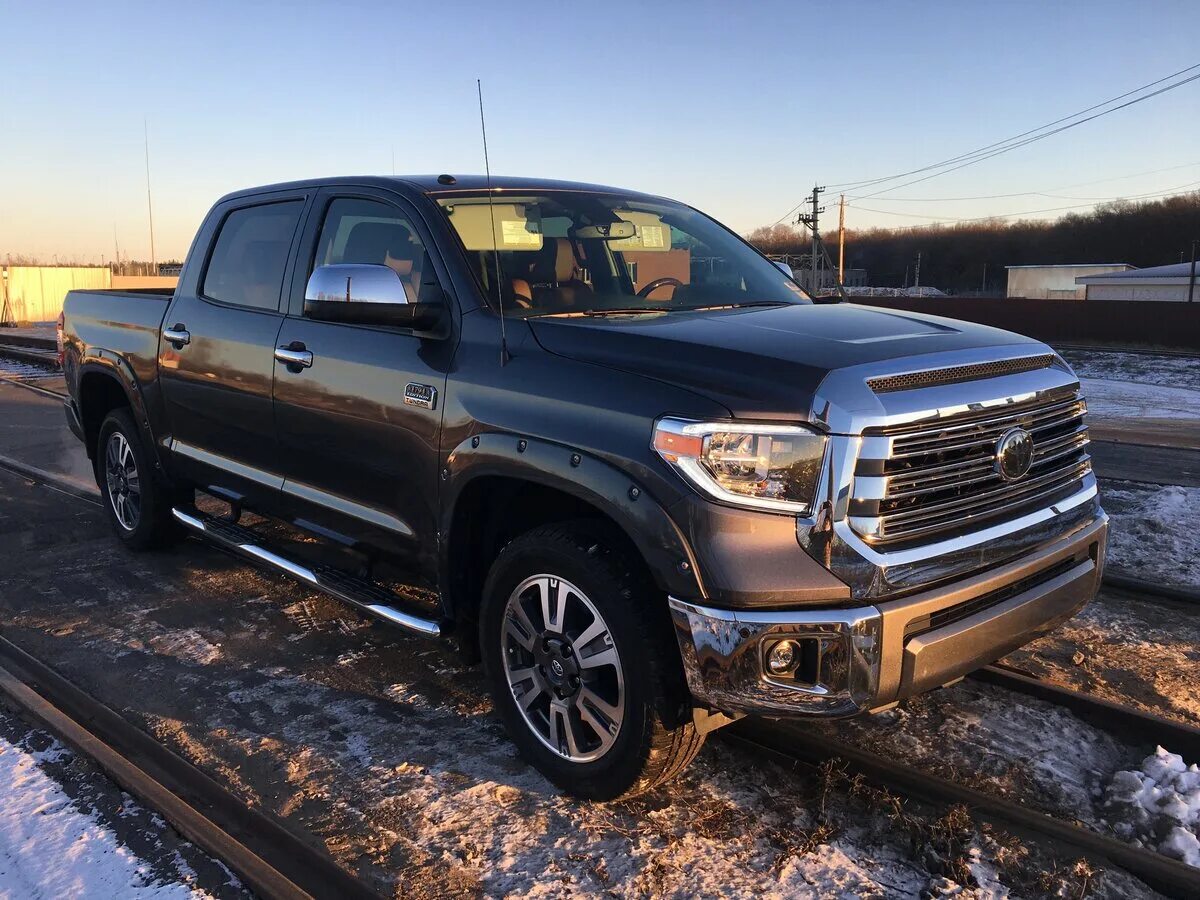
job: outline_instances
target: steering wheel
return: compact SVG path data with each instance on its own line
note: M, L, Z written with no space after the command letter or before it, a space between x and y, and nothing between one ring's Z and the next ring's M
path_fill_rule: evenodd
M637 292L637 297L645 299L655 290L662 286L671 285L677 288L684 286L684 283L677 278L666 276L654 280L647 284Z

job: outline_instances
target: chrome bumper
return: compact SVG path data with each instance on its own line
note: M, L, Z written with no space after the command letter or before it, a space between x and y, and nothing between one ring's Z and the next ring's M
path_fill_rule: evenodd
M899 599L845 609L797 609L782 611L733 611L670 597L670 607L689 687L697 706L729 714L752 713L774 716L843 716L889 705L895 701L943 685L997 659L1049 631L1074 614L1096 594L1102 576L1108 517L1099 511L1093 521L1009 564ZM768 672L765 659L772 646L781 639L792 639L801 650L801 666L781 677Z

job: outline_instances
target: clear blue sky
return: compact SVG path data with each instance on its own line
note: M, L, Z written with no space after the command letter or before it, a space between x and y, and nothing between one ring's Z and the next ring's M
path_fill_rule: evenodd
M802 2L376 3L40 3L0 0L0 251L89 260L112 256L114 226L124 254L148 257L142 117L148 117L158 257L181 257L205 211L218 195L241 187L308 176L378 173L403 172L482 171L475 77L484 79L493 172L579 179L652 191L694 203L742 232L776 220L817 182L833 184L903 171L1003 139L1198 62L1194 2ZM1039 190L1085 198L1151 193L1200 180L1200 81L1171 93L988 162L897 192L895 197L953 197ZM916 215L975 216L1064 206L1077 201L1021 197L948 203L862 201L861 206ZM921 222L852 208L849 226ZM1112 179L1169 167L1175 171Z

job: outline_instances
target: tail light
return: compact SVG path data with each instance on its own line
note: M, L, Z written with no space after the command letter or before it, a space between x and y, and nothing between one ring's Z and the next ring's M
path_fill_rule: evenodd
M60 311L56 324L56 333L57 359L59 367L62 368L64 361L64 331L65 313Z

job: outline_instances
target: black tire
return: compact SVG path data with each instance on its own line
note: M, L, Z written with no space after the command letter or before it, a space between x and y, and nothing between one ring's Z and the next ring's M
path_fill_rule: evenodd
M177 494L154 469L153 463L144 446L140 432L128 408L118 408L109 413L102 423L98 433L95 460L95 474L108 520L115 533L125 546L136 551L163 548L183 537L182 529L172 516L171 509ZM122 475L110 477L114 452L121 463Z
M522 756L563 791L585 799L602 801L641 794L674 777L694 759L705 741L693 724L678 647L670 627L664 598L620 548L622 544L585 522L537 527L515 539L503 549L492 566L484 588L480 620L480 643L488 683L499 715ZM575 648L569 642L586 636L569 623L573 613L559 614L565 648L556 659L577 664L574 694L565 700L554 692L573 690L569 684L550 684L546 641L536 638L530 642L540 654L541 666L525 646L525 625L512 637L509 602L520 587L547 574L587 595L579 608L606 628L608 633ZM564 740L560 736L558 753L549 747L555 731L539 734L534 719L552 730L554 700L575 705L573 741L603 744L610 739L595 728L597 707L585 700L580 706L580 681L595 677L609 677L610 693L603 699L622 712L615 738L598 758L582 761L568 757ZM618 661L605 676L583 666L608 653L614 647ZM537 582L525 590L535 591L523 604L535 612L524 621L538 631L537 621L547 625L533 603L542 587ZM510 672L532 672L526 665L538 669L523 682L510 684ZM520 709L517 696L532 697L529 716ZM624 679L619 700L610 691L620 672ZM559 718L558 735L573 729L566 719ZM544 717L537 709L543 701L548 709ZM557 636L545 626L538 634ZM558 590L554 582L545 581L548 590ZM566 603L579 604L575 593ZM591 723L578 717L585 712Z

